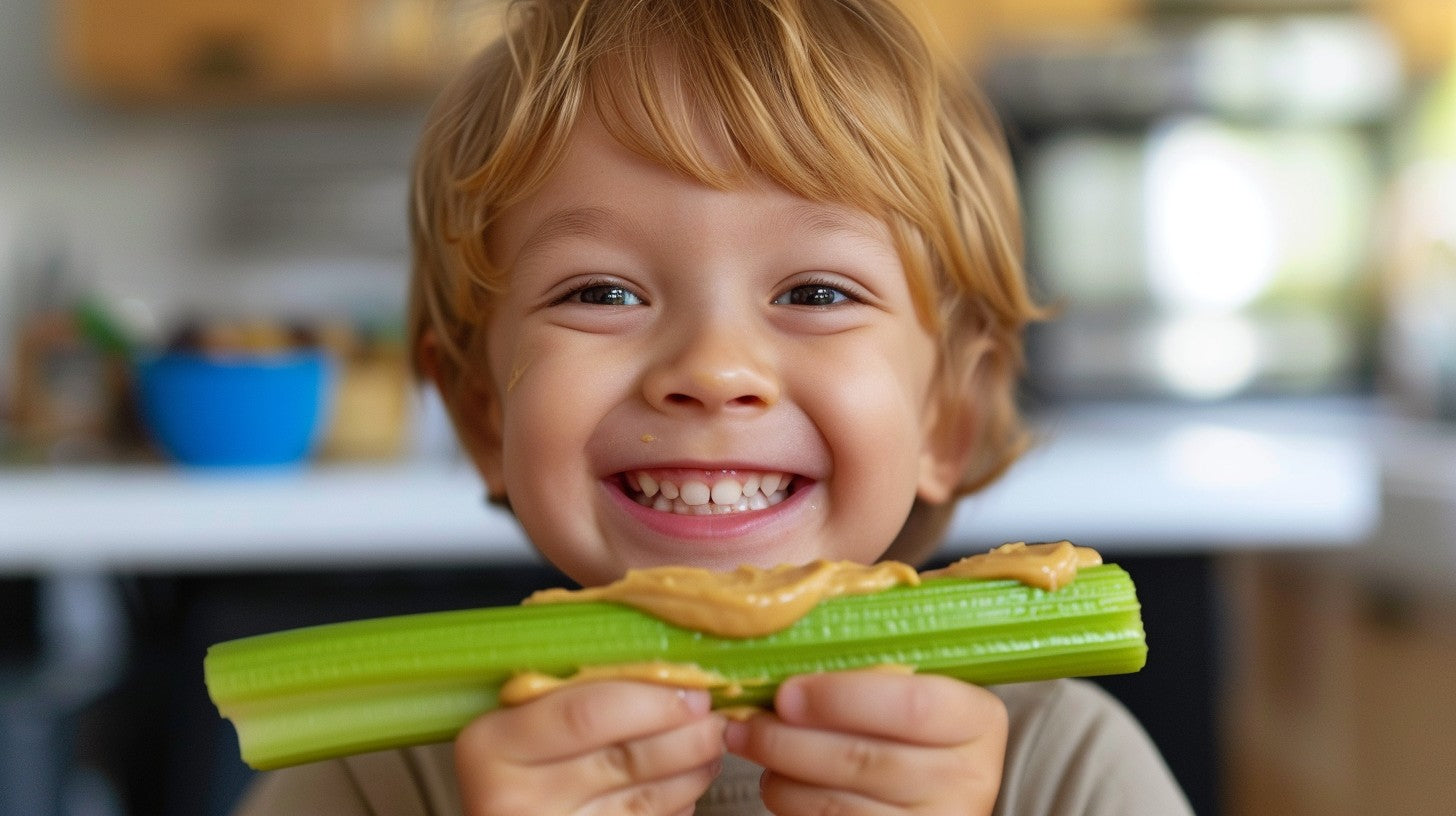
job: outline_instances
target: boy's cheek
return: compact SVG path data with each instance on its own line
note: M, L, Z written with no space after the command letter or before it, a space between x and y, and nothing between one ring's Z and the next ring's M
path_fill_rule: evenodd
M474 384L464 384L449 396L441 388L441 394L450 413L461 444L485 482L490 495L497 498L504 497L506 488L504 471L503 416L499 401Z

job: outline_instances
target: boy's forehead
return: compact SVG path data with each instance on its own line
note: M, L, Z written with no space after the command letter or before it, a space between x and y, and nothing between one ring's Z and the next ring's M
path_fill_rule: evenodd
M526 216L523 230L518 234L520 246L513 256L517 262L535 252L543 250L557 241L581 238L595 238L606 239L642 225L634 223L623 212L608 206L583 204L564 206L555 210L538 211L536 220ZM889 241L888 231L884 224L868 215L843 206L800 200L784 204L769 211L774 221L781 225L785 234L811 238L843 237L863 242L867 249L882 251Z
M745 193L786 233L812 238L841 236L864 241L869 245L884 247L892 240L885 221L848 204L810 200L773 182L761 173L748 172L722 191L636 151L612 133L589 106L571 131L559 163L534 192L501 215L493 241L500 250L514 245L513 258L497 258L508 263L565 238L605 238L653 226L633 222L628 202L634 194L686 183L725 194ZM628 181L641 187L629 190Z
M534 223L532 241L568 234L602 234L622 225L613 222L617 203L630 191L614 185L629 174L642 188L666 187L684 182L723 192L746 192L773 203L787 225L816 233L846 232L884 240L887 230L881 219L845 203L809 200L751 169L735 170L729 182L720 186L662 162L632 145L633 132L615 130L588 104L570 129L559 159L536 188L502 213L502 221ZM710 131L703 128L701 148L707 161L729 163L732 149Z

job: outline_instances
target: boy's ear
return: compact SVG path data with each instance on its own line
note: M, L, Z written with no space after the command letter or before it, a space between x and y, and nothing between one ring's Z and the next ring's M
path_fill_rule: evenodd
M479 377L462 370L457 362L449 359L434 331L428 328L422 333L416 353L418 369L436 388L448 412L460 443L485 482L488 494L493 499L505 499L503 467L502 408L487 377Z
M926 503L938 505L953 500L975 453L977 420L967 394L954 394L931 400L920 458L917 497Z
M979 410L984 394L987 358L992 352L990 341L984 336L962 348L941 373L941 386L928 397L917 489L918 498L926 503L939 505L954 500L978 451L981 418Z

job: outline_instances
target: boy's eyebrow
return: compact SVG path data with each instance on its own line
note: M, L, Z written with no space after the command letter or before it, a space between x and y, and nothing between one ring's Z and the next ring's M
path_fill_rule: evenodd
M815 233L827 235L842 232L847 232L860 237L878 237L872 225L876 223L867 216L856 217L857 213L846 212L838 208L810 202L797 204L788 213L805 229Z
M807 231L820 236L829 236L842 233L851 237L871 241L878 245L884 242L887 237L880 222L867 215L860 215L858 211L843 211L838 208L812 203L796 204L788 214L796 222Z
M523 258L543 246L564 237L602 237L610 233L617 220L608 208L597 206L566 207L553 213L542 221L524 242L517 253L517 259Z
M621 220L611 209L600 206L578 206L562 208L543 219L522 244L516 255L518 261L552 242L567 237L603 238L621 230ZM844 212L839 209L811 202L793 205L784 215L785 223L796 223L807 232L822 236L844 233L852 237L878 243L884 240L877 221L868 216L856 217L858 213Z

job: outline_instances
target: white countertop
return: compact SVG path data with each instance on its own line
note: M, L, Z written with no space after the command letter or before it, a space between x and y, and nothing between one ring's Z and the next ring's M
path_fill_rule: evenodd
M946 552L979 551L1006 540L1072 539L1114 553L1211 552L1236 548L1339 547L1362 542L1376 526L1380 515L1380 468L1367 418L1358 403L1334 402L1280 402L1191 407L1150 404L1084 406L1043 417L1037 423L1040 442L1000 483L961 504L953 525ZM0 574L78 570L168 571L387 566L526 561L535 557L510 516L484 504L476 475L458 461L369 466L322 465L284 472L217 472L164 467L20 469L0 470Z

